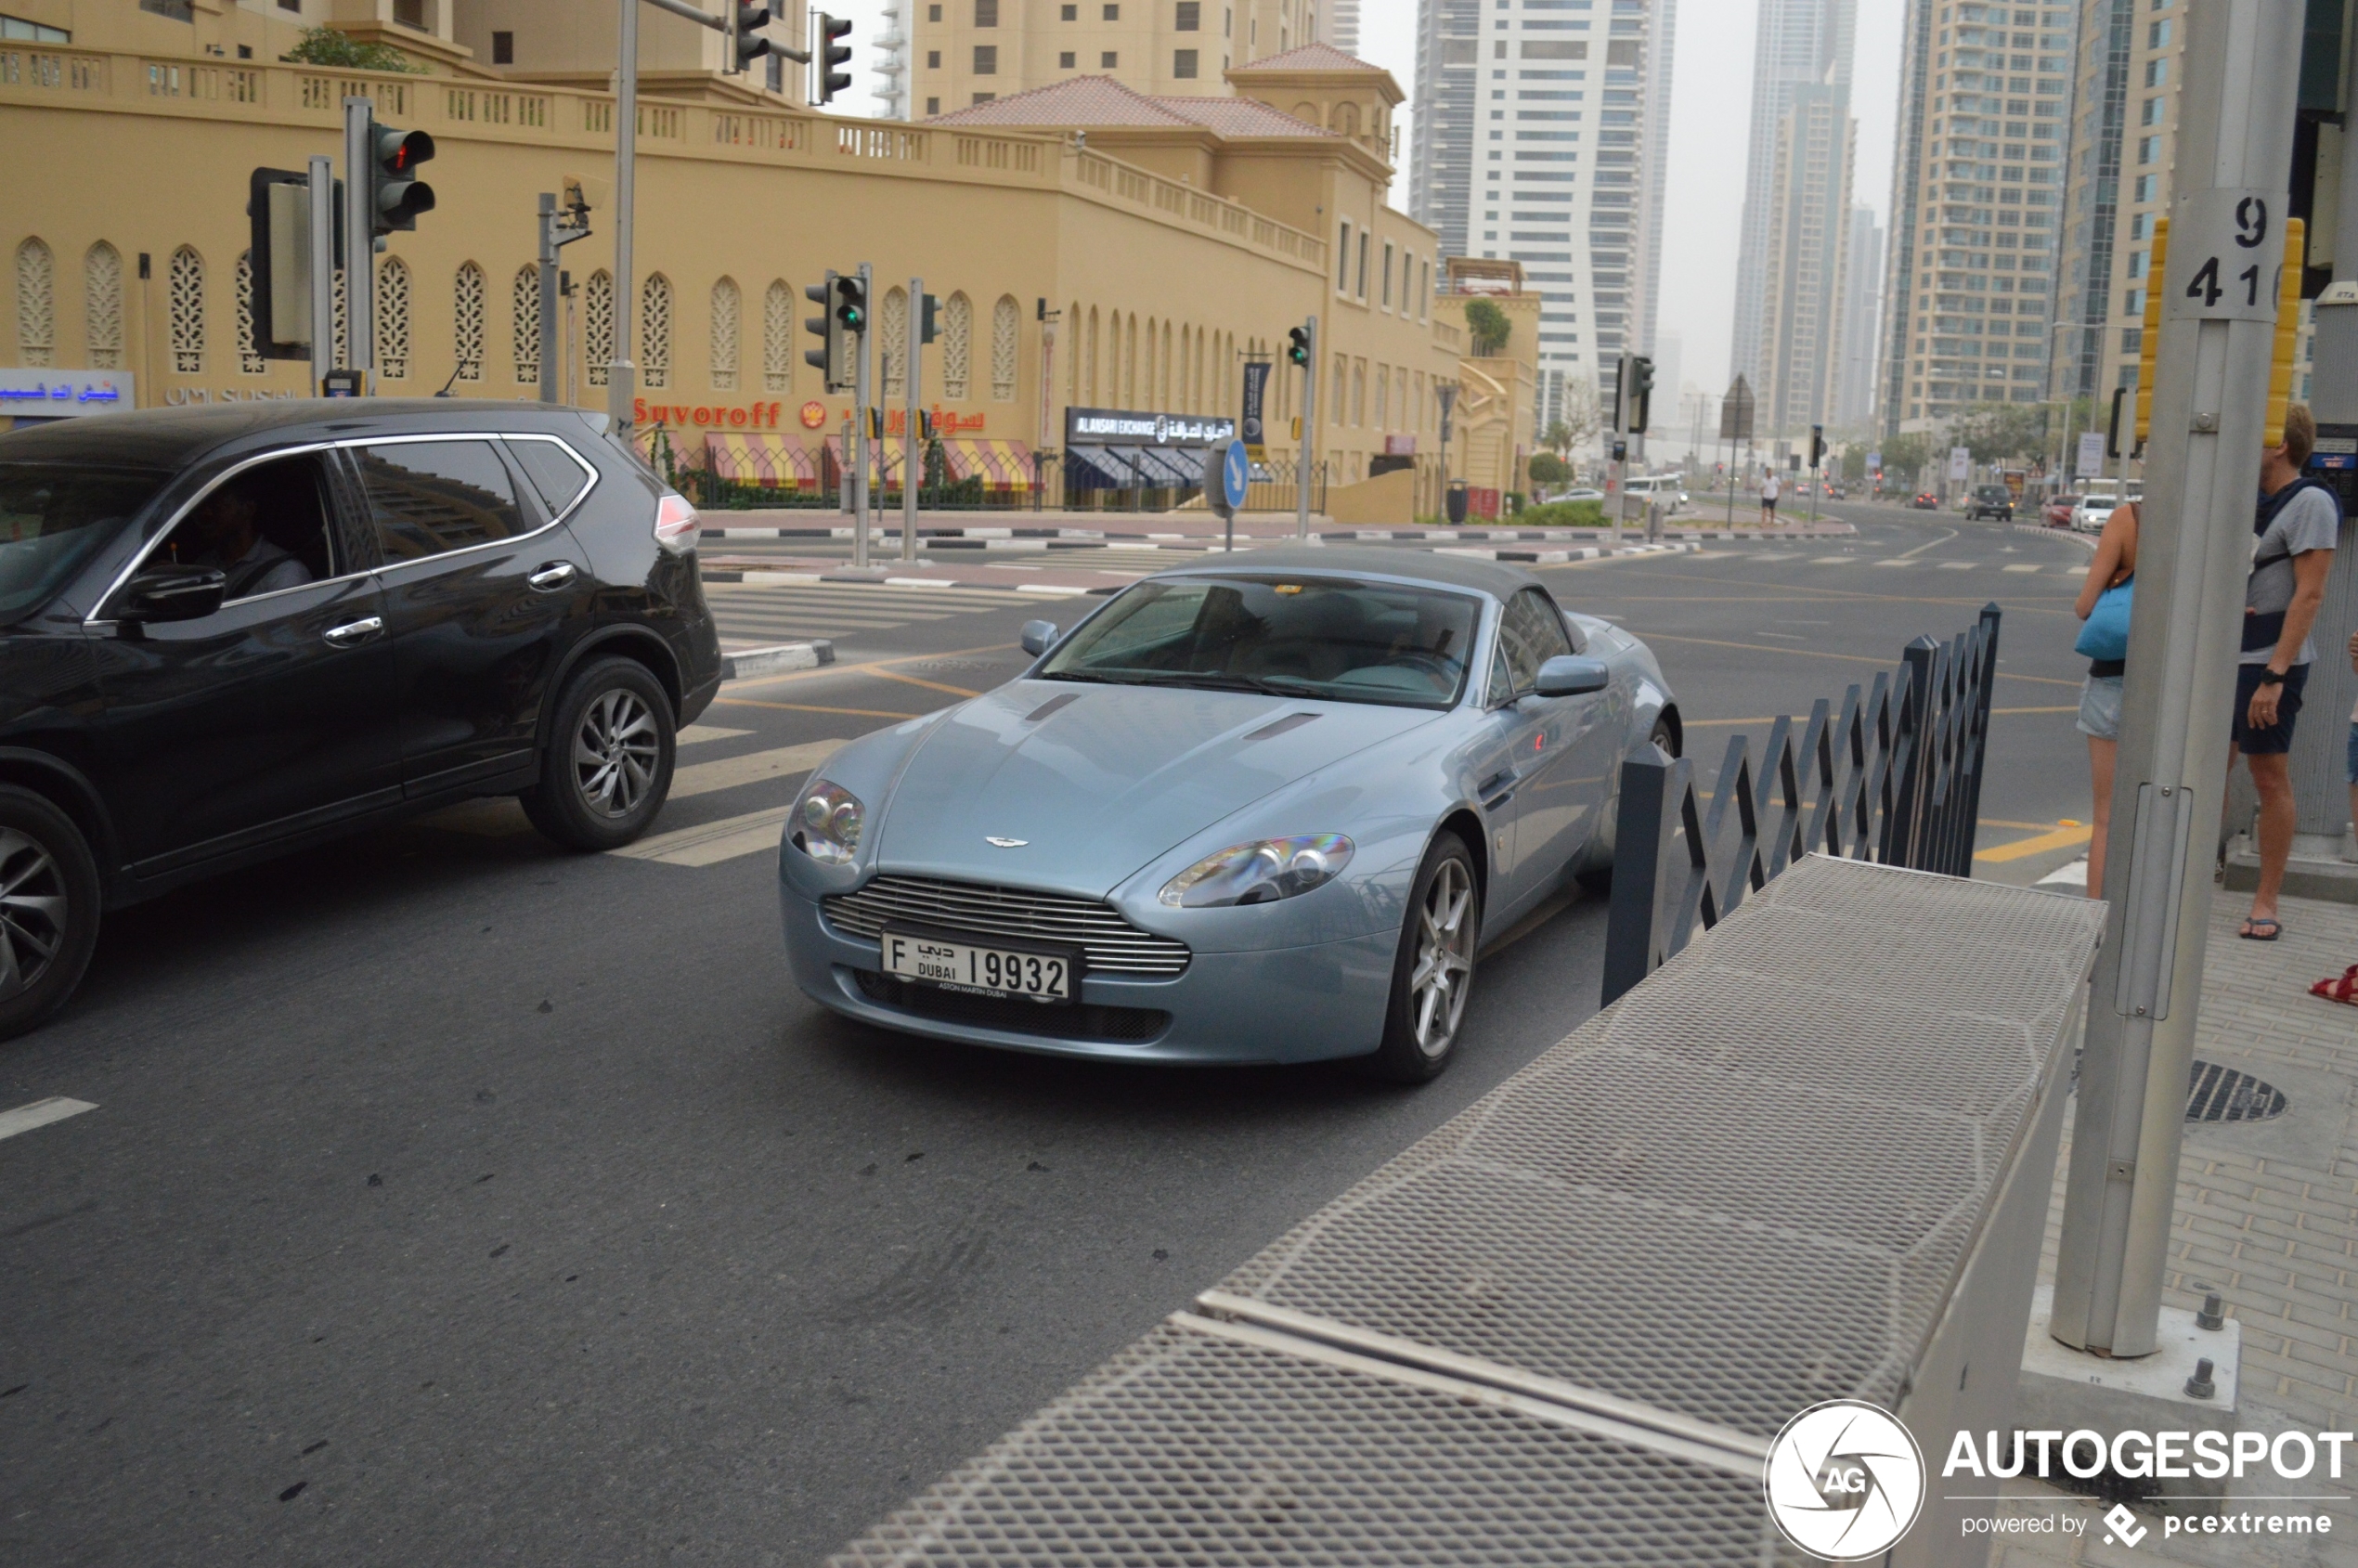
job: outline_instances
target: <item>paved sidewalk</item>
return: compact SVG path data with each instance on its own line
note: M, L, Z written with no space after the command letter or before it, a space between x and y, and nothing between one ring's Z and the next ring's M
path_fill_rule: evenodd
M2213 897L2196 1059L2257 1075L2287 1095L2284 1114L2253 1123L2188 1125L2164 1297L2171 1307L2199 1308L2205 1286L2221 1290L2242 1328L2241 1405L2235 1424L2246 1431L2352 1431L2358 1426L2358 1134L2352 1125L2352 1088L2358 1085L2358 1010L2308 995L2309 984L2358 961L2358 907L2313 901L2284 900L2285 936L2273 945L2241 940L2235 935L2249 896L2222 891ZM1991 1568L2041 1568L2064 1562L2122 1568L2158 1562L2204 1564L2208 1568L2306 1568L2312 1564L2358 1564L2358 1505L2346 1500L2286 1506L2330 1512L2335 1527L2326 1537L2241 1536L2165 1539L2158 1515L2140 1518L2150 1530L2134 1549L2105 1543L2099 1505L2073 1498L2090 1528L2075 1541L2044 1538L1994 1548ZM2322 1463L2310 1483L2257 1483L2229 1501L2256 1507L2266 1493L2358 1493L2358 1471L2324 1480ZM2041 1282L2053 1282L2071 1135L2066 1126L2049 1222ZM2055 1512L2061 1493L2017 1482L2025 1516Z

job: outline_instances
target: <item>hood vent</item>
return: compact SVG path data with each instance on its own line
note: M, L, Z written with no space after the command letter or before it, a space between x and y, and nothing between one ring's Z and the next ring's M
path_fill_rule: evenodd
M1315 713L1296 713L1287 715L1244 736L1245 745L1274 738L1315 721L1321 716Z

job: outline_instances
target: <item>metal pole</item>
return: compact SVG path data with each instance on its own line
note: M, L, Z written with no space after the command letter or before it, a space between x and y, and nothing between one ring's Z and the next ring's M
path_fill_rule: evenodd
M557 246L555 234L556 199L552 193L542 192L538 197L538 254L539 399L551 405L558 402L557 331Z
M853 506L854 517L854 569L866 569L870 564L870 542L869 487L871 386L873 334L864 317L858 336L855 369ZM872 267L864 261L858 268L862 298L873 310Z
M2113 907L2093 978L2050 1332L2066 1344L2116 1357L2154 1352L2209 925L2211 850L2222 787L2272 348L2304 15L2294 0L2220 0L2189 8L2171 237L2167 266L2136 593L2105 891ZM2258 269L2247 304L2244 271Z
M1306 360L1298 465L1297 541L1307 541L1311 501L1313 440L1316 413L1316 373L1320 352L1317 315L1314 314L1305 319L1309 350ZM1231 542L1233 538L1233 519L1230 524Z
M367 392L374 367L372 299L374 235L369 201L370 172L372 164L373 100L364 97L347 97L343 100L346 179L345 200L346 367L363 372L362 388Z
M900 557L905 563L916 560L918 520L921 341L925 296L922 278L910 279L905 355L906 409L903 447L903 519Z
M630 356L636 302L632 284L639 0L621 0L616 78L615 291L613 305L613 348L608 369L608 411L615 432L627 439L631 432L636 371Z
M318 395L324 387L327 372L335 367L333 327L333 274L337 214L334 208L333 159L328 155L313 155L307 163L307 207L308 227L311 395Z

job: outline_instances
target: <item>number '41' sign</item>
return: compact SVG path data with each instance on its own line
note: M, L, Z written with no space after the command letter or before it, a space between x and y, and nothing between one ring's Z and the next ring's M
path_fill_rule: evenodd
M2168 252L2169 279L2164 281L2166 316L2170 319L2275 321L2285 243L2279 216L2283 196L2256 190L2215 189L2183 193L2174 204Z

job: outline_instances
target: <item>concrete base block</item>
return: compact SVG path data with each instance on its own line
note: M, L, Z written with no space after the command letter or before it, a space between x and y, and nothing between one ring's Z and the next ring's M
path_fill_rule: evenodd
M2358 843L2347 832L2341 836L2297 834L2282 890L2287 896L2358 904ZM2248 835L2238 835L2228 842L2222 885L2230 890L2248 891L2257 886L2260 867L2256 846Z
M2036 1291L2025 1344L2015 1425L2019 1431L2094 1431L2109 1441L2118 1432L2233 1431L2237 1408L2241 1324L2230 1318L2220 1330L2201 1329L2189 1311L2162 1307L2157 1353L2137 1358L2108 1359L2075 1350L2052 1338L2053 1287L2041 1285ZM2059 1459L2051 1459L2051 1483L2070 1489L2136 1500L2167 1512L2215 1512L2227 1495L2228 1479L2124 1477L2110 1471L2083 1481L2063 1473ZM2184 1390L2200 1359L2210 1359L2216 1393L2209 1399L2193 1398Z

